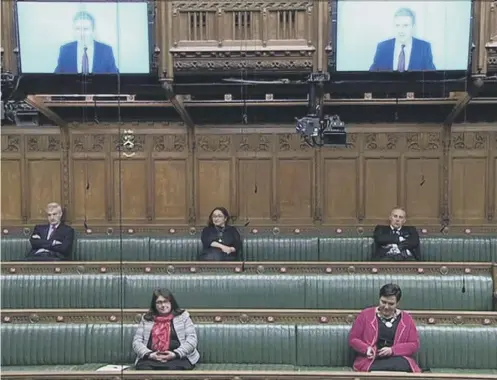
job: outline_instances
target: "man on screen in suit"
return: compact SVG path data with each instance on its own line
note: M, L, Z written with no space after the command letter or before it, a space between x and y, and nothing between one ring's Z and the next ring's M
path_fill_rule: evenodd
M401 72L408 71L423 71L436 70L433 60L431 45L429 42L419 39L413 37L415 22L415 14L410 8L401 8L394 14L394 21L397 37L380 42L377 47L373 63L370 68L370 71L397 71Z
M73 19L73 27L76 40L61 46L55 73L65 73L74 74L78 73L87 74L93 73L104 74L113 74L118 72L116 65L112 47L106 44L99 42L94 39L95 27L95 19L89 12L81 11L76 14Z
M65 224L62 220L62 209L60 205L56 203L51 203L47 205L47 212L48 224L36 225L30 239L32 248L25 258L26 261L51 261L70 260L71 256L75 233L73 228Z
M400 261L412 261L421 259L420 251L419 247L420 243L419 235L416 228L412 226L405 226L406 218L406 212L403 208L397 207L390 212L390 225L376 225L373 236L374 244L373 260Z

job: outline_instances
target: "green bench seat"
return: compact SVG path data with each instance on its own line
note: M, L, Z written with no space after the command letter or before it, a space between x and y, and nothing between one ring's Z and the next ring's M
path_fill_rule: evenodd
M373 241L371 237L340 237L294 236L270 236L248 235L243 239L243 256L245 261L370 261ZM85 235L77 238L73 253L73 261L195 261L202 249L199 235L157 237L123 236L121 240L118 236L96 235ZM424 261L449 262L497 262L497 237L426 237L421 239L421 252ZM9 261L23 258L29 250L29 240L25 237L2 236L1 241L2 261Z
M201 361L196 370L216 370L227 371L242 370L261 371L265 370L290 371L351 371L353 353L348 346L347 341L350 325L311 325L233 324L198 324L197 329ZM92 370L107 364L131 364L135 358L130 346L136 326L129 324L69 324L1 324L2 371L19 371ZM421 349L416 358L421 368L439 372L457 372L461 369L466 372L497 373L497 333L495 327L442 325L438 326L423 325L418 327L421 340Z
M36 275L8 274L1 276L2 291L1 295L2 309L58 308L148 308L152 290L161 287L170 288L183 308L228 308L317 309L358 309L377 303L377 291L384 283L395 282L401 286L404 293L402 307L411 310L448 310L491 311L493 306L493 282L490 274L445 275L377 274L250 274L246 273L214 274L158 274L56 274Z

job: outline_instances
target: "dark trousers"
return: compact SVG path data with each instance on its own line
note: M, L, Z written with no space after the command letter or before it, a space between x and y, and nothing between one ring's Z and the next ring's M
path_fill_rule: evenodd
M62 259L56 256L50 255L29 255L24 258L15 261L42 261L46 262L55 261L63 261Z
M162 362L149 359L140 359L137 363L135 367L136 370L191 370L195 367L193 366L186 357L181 359L176 359L166 362Z
M232 254L229 255L225 253L218 249L209 249L201 253L199 260L202 261L238 261L238 257Z

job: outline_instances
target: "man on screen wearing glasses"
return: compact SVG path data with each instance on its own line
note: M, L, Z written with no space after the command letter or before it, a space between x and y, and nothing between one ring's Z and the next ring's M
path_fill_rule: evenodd
M54 73L76 74L80 73L85 75L93 73L100 74L113 74L118 72L118 68L116 67L114 55L112 47L106 44L99 42L94 39L95 27L95 18L89 13L84 11L80 11L73 17L73 28L75 37L75 41L62 45L59 52L58 62Z
M410 8L401 8L395 13L394 18L396 37L378 43L373 63L370 68L370 71L397 71L401 72L408 71L423 71L436 70L433 60L431 45L429 42L419 39L413 37L415 24L415 14Z

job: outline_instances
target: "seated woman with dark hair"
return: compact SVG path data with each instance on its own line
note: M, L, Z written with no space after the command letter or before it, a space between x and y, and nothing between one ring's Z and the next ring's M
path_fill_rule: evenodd
M203 248L200 256L200 260L205 261L236 261L241 259L242 242L238 230L234 227L228 224L230 216L225 207L216 207L210 214L207 227L203 228L201 239Z
M187 311L180 309L173 295L167 290L154 290L149 311L143 316L134 336L132 346L133 350L137 356L135 366L136 370L192 370L201 356L197 350L197 336L195 327Z
M358 354L353 365L353 370L362 372L379 371L422 372L413 357L418 350L420 345L418 333L412 317L407 313L398 309L397 307L402 295L400 287L395 284L386 284L380 290L379 306L365 309L357 317L350 332L349 344Z

